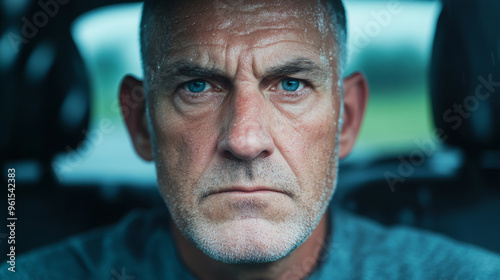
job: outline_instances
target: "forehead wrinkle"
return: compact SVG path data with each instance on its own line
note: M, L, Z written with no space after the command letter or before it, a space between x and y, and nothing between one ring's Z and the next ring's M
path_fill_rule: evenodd
M289 43L300 44L302 45L306 43L297 40L293 40L289 39L291 40L282 40L278 41L257 43L252 46L252 48L256 49L260 49L269 47L280 44L285 43ZM272 37L271 40L274 40Z
M266 27L257 27L251 30L246 28L246 31L242 31L240 32L233 29L227 29L228 32L223 35L227 35L248 36L253 36L253 34L260 32L267 32L278 31L280 32L285 31L287 32L300 30L301 31L305 29L302 27L291 27L271 26ZM205 35L208 33L213 33L210 35L215 36L220 35L214 32L220 32L226 29L221 29L215 28L217 29L211 29L197 30L189 33L191 37L196 37L197 34ZM187 35L181 32L172 37L171 40L173 41L177 40L176 37L181 36L185 36ZM219 41L225 42L225 40L219 39L215 39ZM205 41L203 44L207 44ZM199 44L199 42L195 44Z
M216 26L213 27L219 30L229 29L233 30L240 29L248 30L255 27L251 25L257 22L262 24L273 24L281 26L286 25L300 26L303 22L303 18L295 14L272 12L266 12L259 14L251 14L235 15L234 13L223 17L219 19Z
M263 4L243 5L232 5L223 1L217 1L213 3L215 5L213 5L216 10L224 10L224 9L232 11L249 12L255 12L255 11L263 8L272 7L279 7L279 3L272 2L272 4L270 5L266 3L266 4L261 3Z
M286 33L283 33L284 30L276 30L276 32L272 29L255 31L253 34L235 35L228 39L223 38L224 36L217 38L213 38L209 41L200 40L198 41L189 39L185 40L178 40L172 43L169 50L173 51L184 50L188 48L199 49L199 47L210 47L223 48L222 53L227 53L229 48L237 48L241 50L254 49L259 49L273 46L274 45L282 43L291 43L304 45L307 44L317 44L311 40L302 40L305 38L293 38L289 35L296 36L293 32L301 29L288 28ZM265 36L261 38L258 33L269 35L275 33L275 36ZM313 49L318 52L321 46L318 46ZM237 43L232 43L232 41L240 41Z

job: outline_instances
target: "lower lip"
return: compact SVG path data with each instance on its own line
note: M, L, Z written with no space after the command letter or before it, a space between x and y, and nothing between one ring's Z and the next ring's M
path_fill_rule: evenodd
M270 194L283 194L283 193L275 191L267 190L258 190L254 191L228 191L216 193L214 195L228 194L231 195L251 195Z
M232 215L238 212L238 217L254 217L252 218L260 217L265 209L273 209L279 205L288 201L284 193L275 191L265 190L258 190L256 191L226 191L212 194L205 198L205 202L210 206L208 211L220 211L224 212L228 215ZM253 211L259 211L254 213Z

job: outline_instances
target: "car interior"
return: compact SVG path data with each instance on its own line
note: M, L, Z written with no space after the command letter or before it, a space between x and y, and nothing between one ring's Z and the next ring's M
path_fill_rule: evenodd
M347 72L362 69L373 87L359 145L353 154L340 162L337 190L332 204L388 226L407 226L436 233L495 252L500 253L500 112L500 2L496 0L421 0L367 1L345 0L349 24L351 56ZM141 2L125 0L54 0L52 7L41 6L38 1L0 0L0 103L2 119L0 143L0 155L5 183L8 168L16 168L16 254L21 254L96 228L111 225L133 209L166 208L157 190L153 164L140 162L120 121L116 102L119 83L112 75L122 76L130 72L141 77L137 36ZM426 57L411 60L405 50L418 50L419 35L411 30L429 30L425 47ZM419 76L417 89L410 96L401 80L412 82ZM126 50L126 43L114 39L118 33L128 35L135 44ZM135 57L133 63L111 58L118 52L121 58ZM0 248L6 249L5 235L0 229ZM5 221L7 204L3 202L0 217ZM122 15L115 22L108 11ZM409 38L392 41L386 38L398 38L402 33ZM88 60L91 53L99 53L98 59ZM411 27L402 24L403 20L410 21ZM385 68L394 71L383 76ZM106 28L117 33L102 33ZM93 29L83 29L92 22ZM395 57L383 58L388 53Z

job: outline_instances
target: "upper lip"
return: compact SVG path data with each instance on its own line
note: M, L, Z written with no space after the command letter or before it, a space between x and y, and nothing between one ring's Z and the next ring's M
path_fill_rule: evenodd
M265 191L269 191L282 193L287 194L287 193L277 189L264 186L229 186L231 187L227 187L216 190L211 191L206 195L208 196L214 194L222 193L227 192L237 192L235 191L242 192L248 192Z

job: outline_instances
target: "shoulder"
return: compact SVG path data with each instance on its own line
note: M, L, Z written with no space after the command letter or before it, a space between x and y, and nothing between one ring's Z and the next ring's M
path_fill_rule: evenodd
M342 264L341 269L350 269L350 275L362 275L361 279L385 278L396 279L500 279L500 256L480 248L455 241L447 237L433 233L402 226L392 227L386 227L367 219L335 209L333 215L333 231L331 259L338 264Z
M16 276L11 279L64 279L111 279L115 278L121 279L126 275L139 275L135 272L145 264L140 263L145 259L161 252L168 254L169 250L163 251L157 249L160 247L173 248L168 229L168 215L159 210L150 211L136 210L128 214L118 223L112 226L99 229L70 238L54 245L49 246L21 256L16 261L16 273L9 272L5 265L1 267L0 278Z

